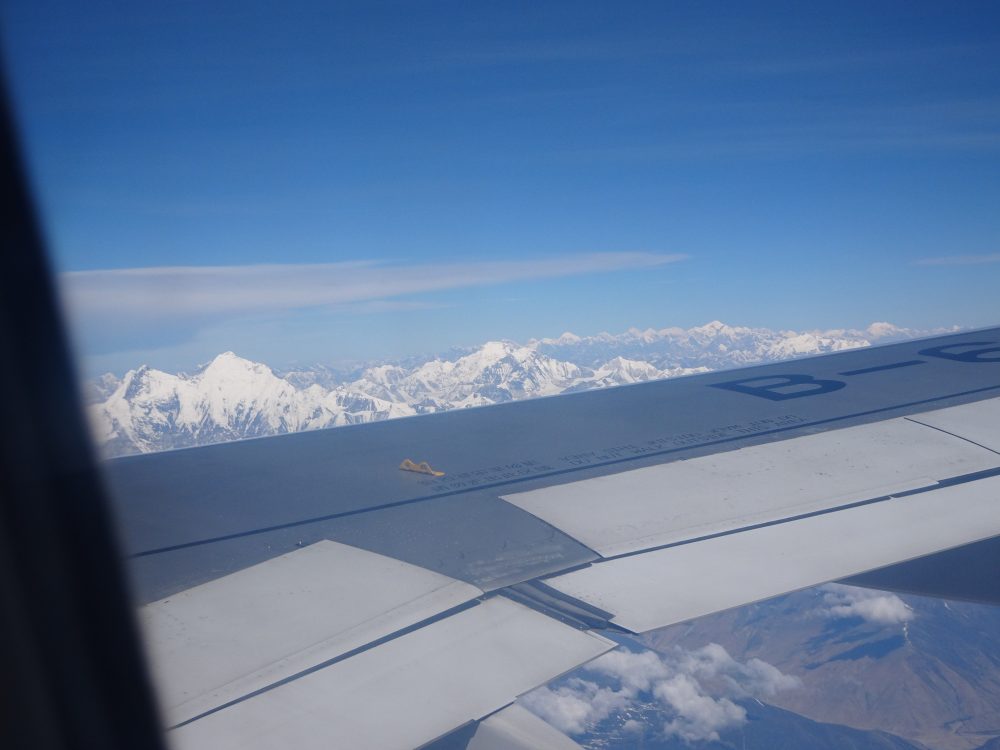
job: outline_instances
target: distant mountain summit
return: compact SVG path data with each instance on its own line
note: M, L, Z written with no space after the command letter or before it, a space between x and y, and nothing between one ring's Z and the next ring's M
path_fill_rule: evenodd
M158 451L239 439L324 428L634 383L860 347L929 333L876 322L866 329L801 332L731 326L715 321L695 328L631 329L621 334L581 337L568 332L555 339L533 340L524 345L506 341L490 341L469 352L414 362L376 364L346 376L323 365L278 375L268 366L226 351L192 374L171 374L144 366L129 371L120 379L109 373L84 385L94 433L106 457Z
M405 404L391 402L345 388L326 389L318 385L300 387L274 374L269 367L226 351L192 375L170 374L144 366L126 373L105 401L90 406L91 421L98 441L108 456L163 450L411 415L417 412Z
M603 333L595 336L580 337L568 332L555 339L543 339L530 342L541 352L585 366L595 367L615 356L646 362L662 369L685 367L730 368L790 358L838 351L938 333L898 327L890 323L876 322L864 330L842 329L823 331L798 331L731 326L717 320L691 329L671 328L642 330L631 328L619 335Z

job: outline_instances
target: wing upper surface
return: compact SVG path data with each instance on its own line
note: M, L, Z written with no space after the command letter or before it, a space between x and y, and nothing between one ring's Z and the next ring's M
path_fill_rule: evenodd
M432 741L452 728L495 715L473 734L482 742L515 744L534 723L507 706L521 694L600 654L613 645L594 631L618 627L635 632L1000 536L1000 362L995 355L998 330L697 377L372 425L120 460L110 466L140 591L164 696L175 744L186 747L255 746L321 746L335 736L345 746L409 747ZM421 476L395 469L406 454L429 459L446 477Z
M597 559L592 550L498 497L578 480L976 401L1000 394L999 330L995 329L729 371L398 420L117 459L108 463L108 477L117 500L126 550L133 558L139 598L148 602L322 539L330 539L380 552L491 590ZM447 475L437 478L397 470L405 457L428 461ZM898 362L919 363L899 369Z

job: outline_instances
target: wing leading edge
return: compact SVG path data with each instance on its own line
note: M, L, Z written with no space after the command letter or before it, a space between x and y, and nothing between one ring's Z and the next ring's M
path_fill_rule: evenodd
M599 631L622 629L637 633L820 583L1000 537L1000 330L633 387L351 429L371 454L309 476L344 477L321 491L298 478L277 509L251 497L248 515L235 512L228 470L293 443L286 437L114 462L111 469L136 561L140 591L167 593L142 609L175 747L416 747L472 726L469 747L562 746L513 704L517 697L613 647ZM408 477L400 484L397 459L372 476L368 500L356 495L360 473L419 435L424 424L447 477ZM127 492L165 470L201 469L168 492L181 501L158 516ZM505 434L500 459L534 447L517 469L504 464L475 469L483 453ZM628 419L607 419L623 404L648 404L630 442ZM310 436L305 460L343 444L343 436ZM535 421L561 415L585 433L539 421L535 433L520 432ZM215 528L198 530L178 526L177 518L212 517ZM920 357L926 368L890 366Z

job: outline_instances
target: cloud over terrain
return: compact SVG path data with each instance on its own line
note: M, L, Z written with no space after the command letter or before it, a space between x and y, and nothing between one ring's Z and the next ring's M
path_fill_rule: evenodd
M871 624L884 625L901 624L912 620L914 616L913 609L894 594L870 590L837 584L828 584L823 587L823 606L820 612L825 616L836 619L858 617Z
M560 730L573 735L582 734L594 725L639 703L655 702L666 718L661 728L663 736L679 738L687 742L718 739L720 732L741 726L746 721L746 711L734 701L744 698L772 696L779 691L794 689L800 685L798 678L783 673L772 665L759 659L742 662L733 659L722 646L713 643L693 651L676 647L663 655L650 650L635 652L623 647L604 655L587 665L583 670L595 674L595 681L574 676L557 685L538 689L521 699L525 706ZM626 732L635 719L626 719L622 726Z

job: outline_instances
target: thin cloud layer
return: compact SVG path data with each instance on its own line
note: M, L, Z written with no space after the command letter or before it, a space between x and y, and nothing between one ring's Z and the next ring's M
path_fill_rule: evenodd
M521 701L530 710L563 732L578 736L616 712L622 714L638 703L655 702L664 715L661 733L665 738L676 737L688 742L718 740L721 732L741 726L746 720L746 711L734 701L743 698L772 696L779 691L798 688L801 684L798 678L783 673L772 665L757 659L740 662L732 658L722 646L714 643L692 651L677 647L665 655L650 651L633 652L622 647L587 664L583 671L603 677L602 684L576 676L554 687L543 687L523 697ZM627 718L622 725L622 731L638 730L642 727L633 719Z
M636 252L573 255L546 259L398 265L363 261L326 264L160 267L68 272L59 278L66 303L75 314L100 314L152 316L244 314L321 307L349 306L438 291L615 271L649 269L682 260L687 256Z
M906 623L914 618L914 612L904 601L894 594L852 587L839 584L828 584L823 587L823 603L822 614L831 618L861 618L866 622L878 625L894 625Z
M976 265L1000 263L1000 253L993 254L973 255L947 256L920 259L916 261L916 265L927 266L955 266Z

